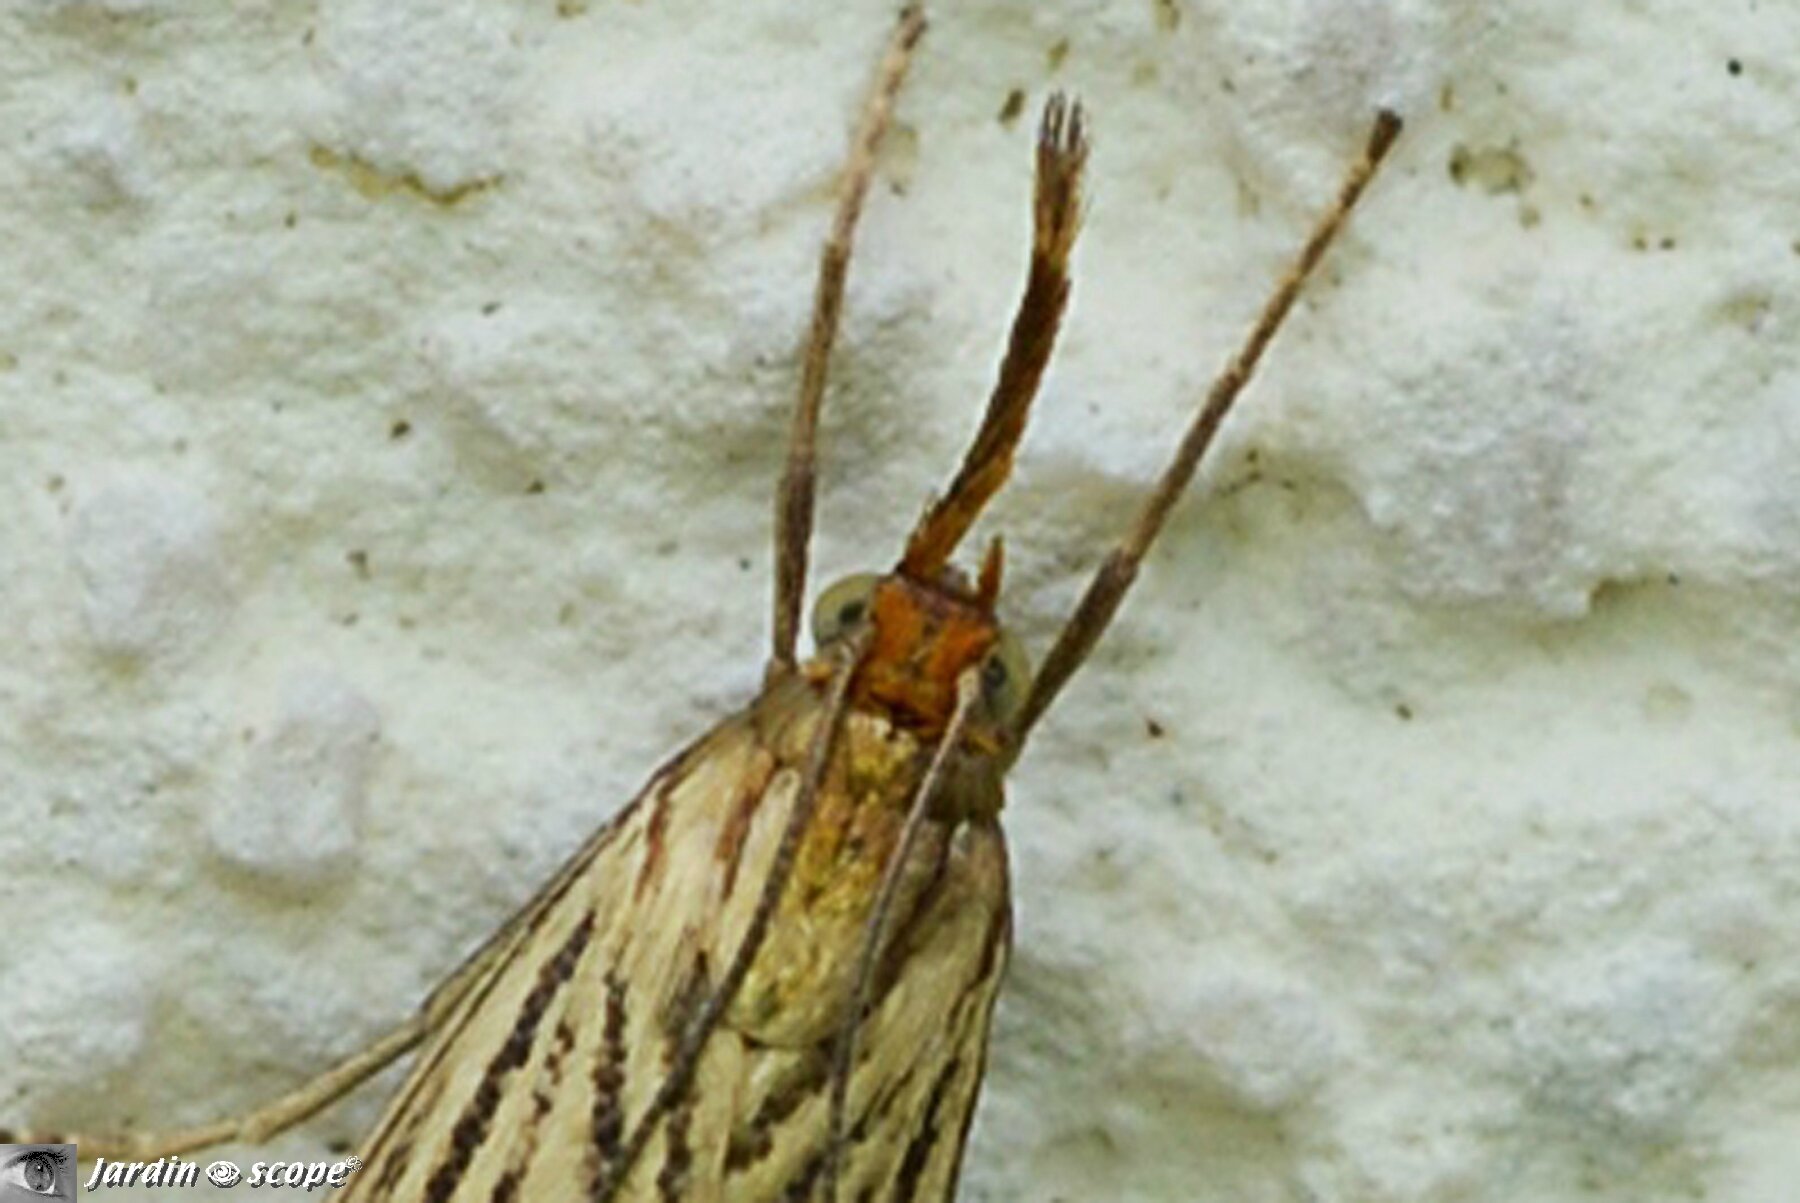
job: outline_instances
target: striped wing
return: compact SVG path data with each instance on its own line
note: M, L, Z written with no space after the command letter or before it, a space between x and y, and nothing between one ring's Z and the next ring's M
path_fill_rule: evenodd
M821 708L804 688L771 695L714 730L657 773L641 795L583 849L487 950L385 1115L343 1199L458 1201L589 1199L660 1083L686 1019L740 941L797 792L799 755ZM1004 840L996 823L936 824L908 869L918 887L884 957L880 993L865 1024L849 1093L850 1142L840 1163L840 1199L869 1201L950 1200L983 1072L989 1020L1008 950L1009 916ZM783 996L780 983L823 980L807 959L854 961L842 935L860 930L860 921L804 923L781 913L759 958L784 957L754 998L747 990L707 1046L686 1101L668 1117L625 1183L620 1201L754 1202L810 1199L826 1139L831 1045L844 1004L834 991L803 989ZM900 736L874 717L855 715L835 779L840 803L861 798L851 773L870 771L856 749L891 751ZM821 804L813 826L830 821L834 807ZM876 766L891 776L904 757Z

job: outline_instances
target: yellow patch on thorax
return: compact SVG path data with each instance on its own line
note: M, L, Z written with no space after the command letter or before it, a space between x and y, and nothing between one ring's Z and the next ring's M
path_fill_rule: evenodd
M841 1023L885 868L899 842L908 812L932 754L932 744L881 714L856 709L848 715L790 879L764 943L727 1018L731 1027L764 1043L791 1047L828 1039ZM908 931L908 921L929 891L942 883L954 822L930 820L906 868L888 941L891 949ZM759 713L761 736L787 774L798 775L823 709L811 689Z

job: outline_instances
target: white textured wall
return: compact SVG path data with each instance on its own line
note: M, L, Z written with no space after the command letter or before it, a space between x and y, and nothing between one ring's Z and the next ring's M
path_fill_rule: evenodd
M993 521L1013 550L1009 615L1038 650L1384 100L1411 120L1394 162L1285 335L1207 474L1227 491L1183 508L1118 626L1017 771L1011 800L1019 937L963 1194L968 1200L1780 1202L1800 1197L1800 94L1800 14L1784 3L995 0L937 6L866 223L825 431L822 571L884 565L927 491L944 478L986 392L1023 267L1032 114L1050 86L1077 90L1094 117L1093 194L1070 325L1014 490ZM0 1122L194 1121L262 1099L393 1024L667 753L755 689L767 619L767 510L835 161L890 11L886 3L365 0L217 5L159 0L7 0L0 21L0 804ZM377 1090L281 1144L299 1154L365 1131Z

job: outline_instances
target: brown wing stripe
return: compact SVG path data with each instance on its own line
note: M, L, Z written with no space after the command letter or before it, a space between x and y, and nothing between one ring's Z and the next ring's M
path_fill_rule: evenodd
M537 1153L542 1124L553 1108L556 1093L560 1086L567 1057L576 1044L576 1035L565 1016L558 1020L545 1065L544 1076L532 1093L532 1117L524 1132L508 1167L496 1181L489 1203L511 1203L519 1197L521 1183Z
M665 853L665 835L671 807L671 790L660 779L654 787L655 795L651 802L652 809L646 824L644 854L634 888L634 899L641 901L652 882L662 871Z
M429 1203L444 1203L456 1190L476 1150L482 1145L502 1097L501 1084L526 1061L542 1020L552 1000L569 979L592 934L594 916L591 911L584 914L556 954L540 968L536 983L525 999L507 1041L490 1062L479 1085L453 1129L450 1151L431 1174L423 1197Z
M807 1059L796 1071L782 1079L765 1097L750 1121L733 1133L726 1160L727 1174L739 1174L751 1168L772 1152L774 1131L790 1118L806 1101L817 1096L825 1086L830 1069L830 1061L821 1053Z
M409 1138L400 1140L388 1151L385 1164L370 1190L370 1197L377 1200L388 1196L394 1184L409 1162L413 1146L413 1141Z
M772 1128L764 1123L759 1115L746 1127L734 1133L729 1144L725 1165L726 1177L735 1176L752 1167L771 1153L773 1148Z
M975 1110L973 1101L978 1098L987 1067L989 1047L985 1039L975 1041L973 1071L965 1092L970 1102L962 1108L960 1123L952 1137L951 1164L944 1197L947 1203L954 1199ZM998 911L986 936L980 969L972 987L963 993L961 1005L983 1006L980 994L982 987L1004 968L1004 959L1010 940L1010 913L1005 907ZM979 1010L974 1022L985 1025ZM986 1005L991 1009L993 997L990 993Z
M782 1203L810 1203L815 1185L818 1180L824 1165L824 1155L822 1151L813 1154L797 1174L788 1184L782 1195Z
M622 1152L623 1120L622 1094L625 1082L627 1014L625 981L610 970L605 977L606 994L602 1036L593 1073L594 1091L591 1114L592 1154L589 1160L590 1193L597 1192L601 1179Z
M693 1162L693 1151L690 1140L695 1101L691 1091L671 1108L665 1121L663 1161L656 1180L660 1203L680 1203ZM678 1056L683 1034L692 1018L711 990L706 954L702 951L696 954L682 986L675 996L664 1019L664 1065L672 1065Z
M737 880L746 839L769 784L775 773L775 759L763 752L746 767L728 817L721 830L715 852L724 874L721 896L721 906L731 899Z
M491 1203L512 1203L518 1196L519 1179L517 1173L509 1167L496 1182L491 1197Z
M694 1107L692 1095L673 1109L666 1122L664 1163L658 1175L657 1184L662 1203L681 1203L693 1159L693 1152L690 1141L690 1131Z
M577 1037L566 1016L558 1021L546 1066L546 1080L538 1085L534 1094L535 1113L540 1117L547 1113L553 1105L554 1095L560 1084L568 1055L574 1050Z
M845 1136L850 1145L860 1144L874 1125L886 1122L893 1113L897 1103L906 1096L920 1067L916 1065L909 1065L899 1076L882 1089L871 1101L868 1107L850 1126Z
M916 1199L920 1180L929 1162L930 1155L941 1134L938 1123L938 1115L950 1085L962 1065L960 1058L952 1057L935 1078L921 1123L908 1145L896 1177L892 1203L912 1203Z

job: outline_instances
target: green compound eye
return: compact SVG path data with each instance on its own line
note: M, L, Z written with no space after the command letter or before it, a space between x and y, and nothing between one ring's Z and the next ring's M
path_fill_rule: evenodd
M993 717L1002 722L1010 722L1017 714L1024 701L1025 692L1031 678L1031 665L1021 643L1010 633L1002 631L997 644L982 667L981 687L984 702Z
M860 573L844 577L830 585L818 598L811 617L811 627L815 645L821 648L837 640L864 621L875 589L881 578L880 574Z

